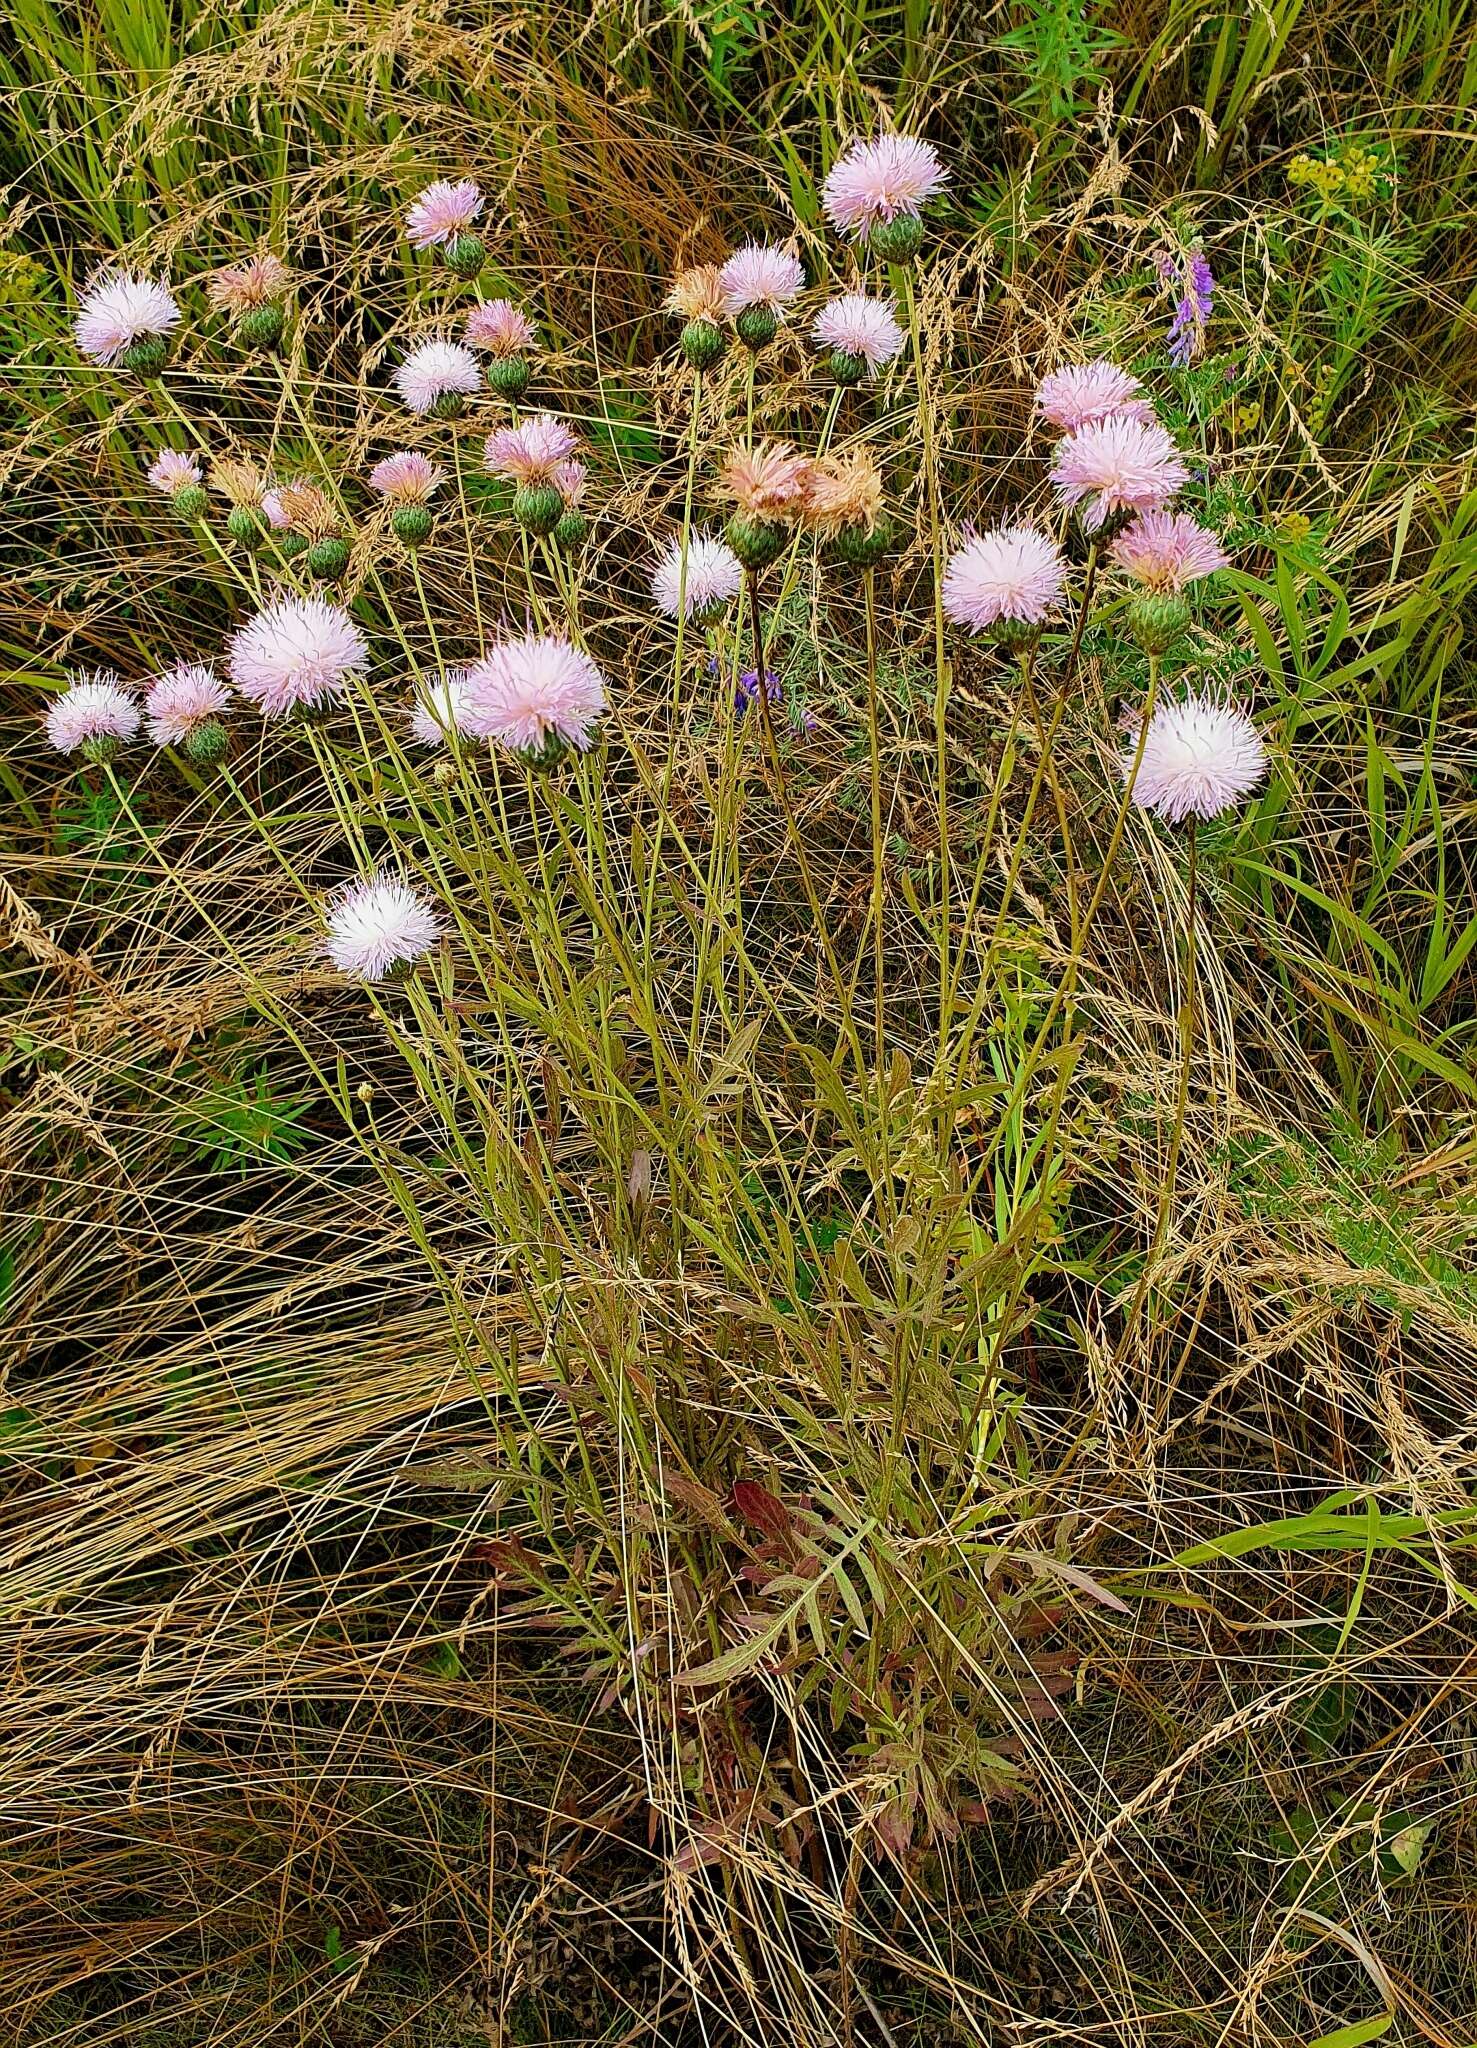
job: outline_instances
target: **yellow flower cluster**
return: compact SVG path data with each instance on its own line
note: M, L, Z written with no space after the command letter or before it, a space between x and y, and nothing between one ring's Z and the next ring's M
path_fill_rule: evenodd
M1299 510L1290 510L1283 516L1278 529L1280 537L1290 543L1295 545L1305 540L1312 531L1312 521L1307 514Z
M1383 175L1379 157L1360 144L1350 143L1342 147L1334 157L1320 158L1303 151L1293 158L1287 173L1290 186L1312 188L1326 203L1340 197L1353 204L1371 204L1380 196L1380 181Z
M1254 431L1261 424L1263 408L1260 400L1238 400L1230 402L1223 410L1223 416L1233 437L1241 438Z

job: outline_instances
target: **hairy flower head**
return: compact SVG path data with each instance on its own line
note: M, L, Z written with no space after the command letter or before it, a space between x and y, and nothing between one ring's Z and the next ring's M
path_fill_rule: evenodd
M366 667L369 651L360 631L343 607L322 598L294 596L269 603L232 637L229 672L238 690L267 717L279 717L299 706L313 706L342 696L347 676Z
M212 461L209 486L233 505L252 510L261 509L266 488L265 480L252 462L244 458L222 457Z
M497 644L469 670L466 728L478 736L491 738L512 752L539 752L552 738L580 751L588 747L607 702L604 678L592 658L563 637L531 634Z
M664 302L664 309L686 321L702 320L717 325L729 310L720 266L711 263L694 266L683 271L675 278Z
M149 737L159 746L180 744L200 725L224 712L229 702L229 690L208 665L180 664L155 677L147 687L145 698Z
M1007 525L971 537L947 561L941 594L945 613L954 622L976 633L1003 622L1032 626L1042 624L1061 601L1068 569L1062 551L1055 541L1028 525Z
M476 304L468 311L463 336L467 344L486 349L494 359L504 359L525 353L536 345L536 330L526 314L509 299L500 298Z
M449 395L464 397L474 395L481 386L481 372L477 360L467 348L437 337L418 345L394 371L393 380L403 403L413 414L424 415L432 411L438 400Z
M403 451L383 458L371 470L368 480L370 488L395 505L424 504L432 497L445 479L445 471L418 451Z
M1064 439L1057 448L1052 467L1052 481L1064 503L1080 507L1084 526L1092 532L1113 512L1157 510L1170 500L1190 476L1188 465L1162 425L1119 415L1087 424Z
M1182 703L1159 706L1151 720L1131 792L1133 804L1174 824L1188 817L1209 821L1238 803L1259 786L1267 772L1267 754L1251 720L1239 707L1208 696L1193 696ZM1136 747L1123 754L1120 768L1126 783L1133 772Z
M147 480L154 489L171 497L180 490L199 485L202 480L202 470L199 458L174 450L165 450L157 455L147 471Z
M431 901L396 875L383 870L347 886L329 903L325 951L332 965L343 974L365 981L379 980L394 968L409 966L431 949L442 932L442 921Z
M291 271L274 253L263 251L244 263L226 266L216 271L207 281L207 296L216 310L239 316L265 305L277 303L284 297L291 283Z
M718 277L725 311L732 317L757 306L779 317L804 288L805 276L802 264L792 251L773 244L749 243L734 252L721 267Z
M412 735L424 746L438 748L447 746L451 732L471 732L468 720L472 703L470 672L465 666L447 672L437 679L424 678L418 686L410 713Z
M551 482L560 466L569 460L579 446L578 435L553 414L536 414L514 426L496 428L487 438L484 451L485 467L492 473L522 485Z
M904 135L884 135L872 141L855 139L836 162L821 188L825 215L839 232L860 238L880 222L889 222L901 215L917 218L923 206L945 188L948 174L932 144Z
M437 180L427 187L410 207L406 220L407 235L413 247L423 250L441 245L465 233L482 212L484 201L475 181L464 179L457 181Z
M1047 423L1069 434L1095 422L1118 416L1152 424L1155 417L1151 403L1141 395L1141 380L1102 358L1083 365L1067 365L1047 374L1037 387L1033 405Z
M882 478L869 451L860 446L843 455L827 455L811 464L804 513L807 524L823 535L832 536L844 529L874 532L883 511L884 494Z
M98 670L90 676L74 678L65 691L53 699L45 714L45 727L50 744L62 753L71 753L92 740L111 740L119 743L134 739L140 727L140 710L133 693L124 687L115 671Z
M74 334L80 352L98 365L115 363L135 343L146 338L162 338L170 334L182 317L178 304L165 286L127 271L118 271L97 276L84 292L74 323Z
M893 300L879 300L861 293L848 293L830 302L817 317L812 328L813 338L821 347L861 359L873 375L898 355L906 337L896 318Z
M745 516L776 523L799 518L806 508L814 472L813 462L784 442L765 442L754 448L735 447L725 459L718 481L719 491Z
M1150 510L1143 512L1111 543L1110 554L1113 563L1146 589L1179 592L1190 582L1227 568L1229 560L1217 537L1186 514Z
M691 534L686 552L685 587L683 568L683 549L680 535L674 537L651 571L651 588L655 603L661 611L675 620L684 608L689 618L706 615L736 597L742 587L743 571L737 558L724 541L705 533Z

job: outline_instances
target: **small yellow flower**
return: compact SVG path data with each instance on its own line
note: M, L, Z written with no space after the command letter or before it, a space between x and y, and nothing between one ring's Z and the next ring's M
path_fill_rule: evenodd
M1308 515L1299 510L1291 510L1284 515L1279 525L1278 531L1281 538L1294 545L1306 540L1312 530L1312 522Z

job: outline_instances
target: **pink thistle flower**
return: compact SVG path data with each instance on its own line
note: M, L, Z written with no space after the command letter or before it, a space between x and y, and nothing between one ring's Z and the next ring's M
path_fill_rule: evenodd
M1250 718L1239 707L1208 697L1191 697L1183 703L1159 706L1151 720L1131 793L1133 804L1174 824L1189 816L1199 820L1212 820L1250 794L1264 780L1268 765L1265 749ZM1121 757L1121 771L1126 784L1133 772L1136 746Z
M838 232L861 238L878 224L903 216L916 218L925 204L944 189L948 175L933 145L912 137L886 134L873 141L854 140L837 161L822 186L824 212Z
M429 900L397 876L383 871L350 884L329 902L325 953L334 968L344 974L363 981L379 980L396 967L408 967L434 947L443 929L442 919Z
M424 679L418 688L409 716L412 734L422 745L433 748L446 747L452 732L467 733L472 731L467 719L472 715L471 671L464 666L447 672L435 681Z
M407 234L413 248L424 250L444 244L465 233L482 212L484 203L480 190L473 180L465 179L457 181L437 180L425 189L409 209L406 221Z
M1229 566L1229 559L1216 536L1187 515L1160 511L1145 511L1113 541L1110 551L1112 562L1147 590L1179 592L1190 582L1215 573Z
M503 426L490 433L485 444L485 466L491 473L524 485L553 481L558 468L572 456L579 445L578 437L566 424L549 413L535 415L516 426Z
M719 491L732 501L741 514L750 518L774 521L799 518L806 508L815 472L813 460L796 452L789 443L763 442L756 448L735 448L726 456L718 481Z
M1102 358L1084 365L1065 365L1042 378L1032 403L1048 424L1072 434L1087 425L1118 416L1151 425L1156 418L1151 402L1138 395L1143 388L1138 378Z
M225 711L229 702L229 691L208 665L180 664L160 674L148 685L145 698L149 736L158 746L175 745L184 742L196 728Z
M283 490L290 487L271 485L263 491L260 502L260 508L272 529L282 531L292 528L292 520L284 504Z
M905 334L896 318L892 300L879 300L860 293L848 293L830 302L816 318L811 333L817 345L843 355L860 358L873 375L896 357L904 344Z
M574 459L559 463L552 474L551 480L563 499L567 509L575 509L582 501L588 480L588 469L585 463Z
M114 671L100 669L88 677L73 678L68 688L51 702L45 714L45 726L50 745L67 755L92 743L101 743L100 751L111 752L137 735L141 720L137 701Z
M563 637L530 635L496 645L469 671L467 729L479 737L491 738L515 753L538 753L552 740L581 751L587 748L608 701L603 676L593 660Z
M369 487L393 504L402 505L427 503L445 479L445 471L418 451L406 451L392 454L380 460L369 473Z
M468 310L463 336L467 344L487 349L494 358L503 359L524 353L536 345L536 330L524 312L509 300L501 298L477 304Z
M793 253L776 245L749 243L732 254L722 266L718 277L726 311L733 317L756 306L779 317L805 286L803 265Z
M683 582L683 549L680 535L674 537L665 553L651 571L651 589L656 606L670 618L678 618L685 604L687 618L710 616L740 593L744 574L738 558L724 542L703 532L691 535L686 553L685 593Z
M368 648L361 632L342 607L321 598L293 596L268 604L232 637L229 672L237 688L266 718L282 716L297 706L313 706L342 696L349 673L362 670L368 662Z
M1068 567L1059 545L1032 527L1012 524L972 537L948 559L943 581L943 608L953 622L976 632L1001 624L1039 626L1060 605Z
M154 489L170 497L187 488L201 485L203 478L202 466L198 458L175 450L166 450L157 455L147 472L147 480Z
M1190 476L1189 468L1166 430L1158 424L1117 416L1087 424L1060 442L1053 461L1052 481L1064 504L1079 506L1086 530L1095 531L1112 512L1157 510L1169 501Z
M393 373L393 380L403 402L409 411L422 416L432 412L444 398L459 399L476 394L481 384L481 372L476 359L465 347L438 338L422 343L412 351Z
M99 276L89 286L81 302L74 323L74 334L80 353L102 366L114 364L137 342L167 337L182 318L180 308L169 291L158 283L124 270Z

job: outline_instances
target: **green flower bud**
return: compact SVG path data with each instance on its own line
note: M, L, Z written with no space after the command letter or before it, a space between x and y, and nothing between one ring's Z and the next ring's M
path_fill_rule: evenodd
M759 572L777 559L786 545L786 529L782 526L741 513L736 513L728 520L725 530L727 541L745 570Z
M123 368L133 373L145 376L155 374L163 368L169 357L169 343L164 336L146 335L137 339L123 352L120 361Z
M262 535L264 527L260 513L248 506L236 505L231 508L226 519L227 532L235 540L246 546L255 545Z
M270 350L276 347L282 336L284 325L284 314L280 305L266 304L249 309L240 316L237 330L240 341L248 348Z
M892 548L896 533L890 520L880 517L873 527L853 526L840 528L830 539L828 552L835 561L852 567L869 568L876 566Z
M560 548L571 552L583 545L589 533L589 521L585 514L577 509L571 508L565 511L553 530L553 539Z
M531 368L526 358L519 354L501 358L494 358L487 364L486 375L488 387L496 394L512 402L521 399L531 379Z
M209 502L208 494L203 485L193 483L184 485L173 494L171 502L180 517L191 522L203 518L207 513Z
M756 352L769 344L778 332L778 316L768 307L757 305L741 311L735 321L735 329L741 342L752 351Z
M837 383L844 386L853 385L861 381L866 374L868 366L865 357L837 349L831 352L829 359L830 373Z
M709 370L719 363L728 345L723 331L714 321L698 318L687 323L682 329L680 343L683 354L689 365L699 371Z
M1161 655L1168 651L1186 630L1191 616L1189 604L1181 593L1169 591L1145 591L1135 596L1128 605L1128 621L1130 630L1146 654Z
M485 246L481 238L475 234L464 232L453 237L442 246L443 257L447 267L461 279L474 279L482 270L485 260Z
M866 238L866 245L869 252L881 261L892 263L902 263L912 260L920 248L923 235L923 225L919 216L899 214L890 221L880 221L872 227Z
M409 549L417 548L429 538L434 523L430 509L421 503L397 506L391 514L390 522L391 530L402 545Z
M219 720L213 718L202 721L189 732L183 742L182 751L191 762L202 765L210 765L222 758L226 750L227 736L225 727Z
M84 759L93 764L100 765L110 762L117 757L121 749L121 743L115 734L99 733L83 740L80 750Z
M307 566L315 577L329 581L336 580L348 566L350 555L349 546L339 537L326 537L313 542L307 551Z
M521 486L514 496L512 509L515 520L535 535L549 535L556 529L565 513L564 497L553 484L532 483Z
M464 394L456 391L444 391L436 398L429 408L429 415L439 420L450 420L458 417L463 413L465 402Z

